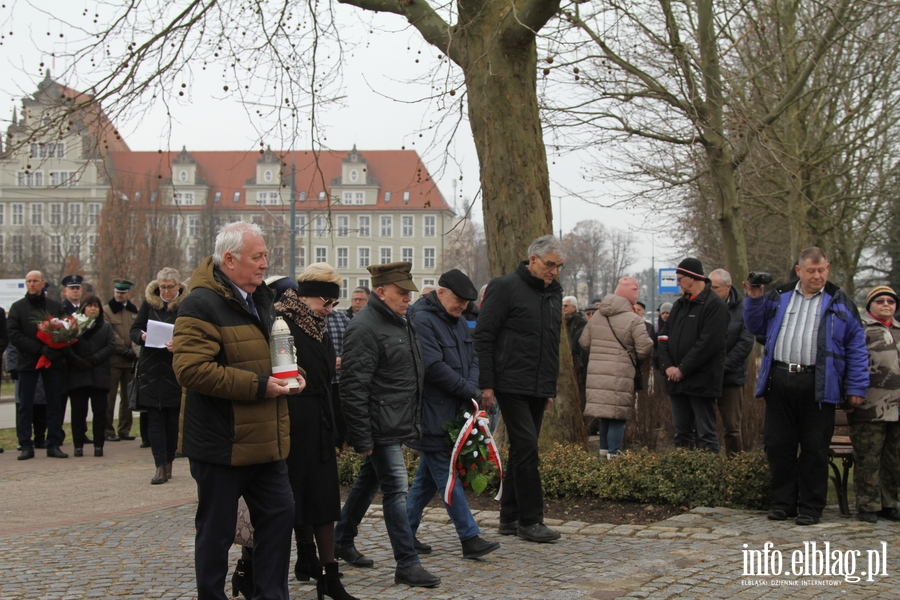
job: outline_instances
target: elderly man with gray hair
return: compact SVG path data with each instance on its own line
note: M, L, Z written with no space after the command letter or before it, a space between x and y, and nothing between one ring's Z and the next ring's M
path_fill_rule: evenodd
M532 542L552 542L561 536L543 524L543 495L539 470L538 439L545 409L556 395L559 366L559 345L561 330L562 288L558 280L564 258L560 243L553 235L538 237L528 248L528 258L520 263L515 272L495 279L489 283L475 332L475 345L480 367L479 386L482 390L482 406L487 409L493 405L496 396L509 435L510 449L501 504L499 532L503 535L515 535Z
M749 355L753 348L754 338L746 328L743 321L743 296L732 284L731 275L723 269L716 269L709 274L712 290L728 304L730 318L726 334L725 347L725 364L722 395L716 400L724 431L724 446L727 453L731 455L742 451L741 421L742 416L743 387L746 380Z

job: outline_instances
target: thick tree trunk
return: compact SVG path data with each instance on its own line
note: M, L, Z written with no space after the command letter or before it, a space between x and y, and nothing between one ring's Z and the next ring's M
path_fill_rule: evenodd
M749 273L746 244L743 223L739 213L738 192L731 152L724 139L721 144L707 147L708 167L717 198L719 209L718 219L720 227L727 270L735 282L742 281Z

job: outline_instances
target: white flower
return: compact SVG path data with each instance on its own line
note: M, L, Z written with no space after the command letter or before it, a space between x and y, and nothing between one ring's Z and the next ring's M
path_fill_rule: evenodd
M466 441L465 445L468 446L473 444L472 440L467 440L469 441Z
M465 412L463 416L464 416L465 419L467 419L471 418L471 414L467 412Z
M477 450L473 451L473 458L477 458L479 454Z

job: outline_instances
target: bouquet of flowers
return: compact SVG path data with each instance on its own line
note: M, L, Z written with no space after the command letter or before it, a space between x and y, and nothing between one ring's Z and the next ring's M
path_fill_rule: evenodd
M461 411L456 420L445 424L444 428L448 433L448 440L452 449L450 470L444 496L444 500L448 505L452 504L451 495L458 476L464 487L470 487L477 495L485 490L488 483L487 471L490 463L495 465L501 480L500 489L495 499L499 500L502 494L502 470L498 451L490 431L489 422L484 411L480 410L477 401L473 399L473 411Z
M81 335L93 326L95 319L76 312L73 316L54 317L47 315L41 319L35 321L38 325L37 338L46 345L57 350L70 346L76 343ZM42 355L35 366L38 369L51 367L51 361L46 357Z

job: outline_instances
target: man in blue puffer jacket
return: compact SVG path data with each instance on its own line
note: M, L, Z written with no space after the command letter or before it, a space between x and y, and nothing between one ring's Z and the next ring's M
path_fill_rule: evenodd
M756 397L766 397L764 441L772 478L772 510L767 517L772 520L795 518L798 525L811 525L819 522L827 497L827 462L830 439L833 433L835 408L845 397L853 407L863 402L869 383L868 356L858 310L849 296L827 280L830 266L822 249L811 247L801 252L795 271L800 281L781 286L764 296L763 287L745 284L744 321L748 330L755 335L764 335L766 339L756 390Z

